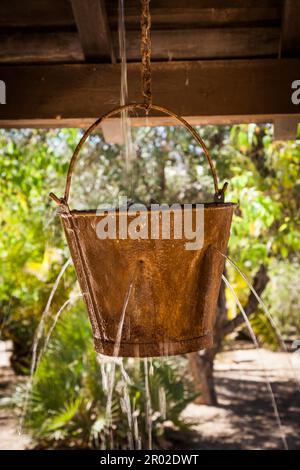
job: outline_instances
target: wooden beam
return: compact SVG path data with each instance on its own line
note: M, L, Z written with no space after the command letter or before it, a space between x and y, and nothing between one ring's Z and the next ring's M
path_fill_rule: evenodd
M300 105L293 104L291 100L291 85L295 77L295 71L300 70L300 59L268 59L264 60L254 60L170 62L158 62L152 64L153 92L153 102L170 108L184 116L200 116L204 119L217 119L230 120L236 117L247 120L250 116L253 121L260 119L271 120L276 116L300 115ZM7 105L0 105L0 126L21 125L26 121L26 125L47 125L48 121L56 122L58 126L69 125L73 122L92 120L118 105L120 92L120 66L105 64L74 64L70 65L34 65L0 66L0 80L5 81ZM128 67L129 101L141 102L140 81L140 64L130 63Z
M294 117L290 115L245 115L223 116L182 116L193 126L199 125L203 126L210 125L229 125L247 123L258 123L275 122L275 120L288 120ZM4 120L0 119L0 128L65 128L71 127L76 128L87 129L95 120L95 118L72 118L68 119L58 116L52 119L22 120ZM134 116L130 118L131 127L141 127L145 126L149 127L181 125L173 118L167 117L163 116L150 116L146 118L141 116L140 117ZM121 143L124 139L117 133L121 126L119 118L110 118L108 122L103 123L101 127L106 141L110 143ZM296 119L300 119L300 113Z
M281 57L300 57L300 0L284 0L283 16L282 20L281 41Z
M280 30L278 27L247 27L243 28L212 28L169 30L153 30L151 33L151 53L152 59L164 60L202 59L264 57L277 57L279 44ZM127 60L138 60L140 56L140 34L136 31L127 31L126 38ZM114 43L117 43L117 33L114 36Z
M152 41L152 60L215 59L224 58L277 57L279 44L280 31L278 27L262 28L229 28L178 30L154 30L151 35ZM107 55L107 48L99 42L89 46L81 37L81 45L76 32L54 32L48 33L29 32L23 33L0 34L1 52L0 62L11 63L68 62L80 62L84 60L82 46L85 53L85 58L91 59L93 55L97 56L97 61L101 59L110 61ZM136 31L128 31L126 35L127 59L131 61L140 61L140 33ZM113 48L118 51L118 34L113 33ZM91 30L89 34L92 42L96 36ZM105 55L100 55L100 51L106 51Z
M49 32L47 33L24 33L0 34L1 54L0 63L8 63L12 64L21 63L62 62L66 63L71 62L84 62L84 57L77 32Z
M260 24L280 21L281 14L282 0L184 0L151 0L151 14L153 22L153 27L161 26L173 28L178 28L180 24L192 27L205 27L213 25L238 25L254 23ZM10 28L55 27L74 26L75 22L70 1L66 0L0 0L0 27ZM140 0L126 0L125 6L126 24L131 28L139 29L140 5ZM117 29L118 19L118 2L110 0L105 3L111 27Z
M296 117L292 116L293 117L283 118L278 118L274 119L274 140L295 140L297 136L297 131L298 125L300 122L300 116Z
M155 1L151 0L151 15L153 28L177 29L181 27L196 28L240 25L255 24L256 26L268 24L279 24L281 17L282 0L184 0L171 0ZM140 6L138 0L126 0L125 17L126 27L129 29L139 29L140 13ZM110 21L111 27L117 30L118 22L118 1L111 1L107 3L107 9Z
M69 1L63 0L28 0L24 1L16 0L1 0L0 5L0 27L7 28L17 28L54 27L66 27L75 26L75 21L72 13L72 9Z
M87 61L109 61L114 62L114 55L111 41L110 30L104 0L72 0L71 2L76 23L83 51Z

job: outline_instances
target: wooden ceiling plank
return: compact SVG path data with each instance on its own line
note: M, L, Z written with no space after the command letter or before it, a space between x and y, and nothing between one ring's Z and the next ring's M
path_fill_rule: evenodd
M265 27L246 27L244 28L203 28L187 30L153 30L151 34L151 39L152 45L151 50L152 60L158 60L208 59L225 58L260 57L277 56L280 33L279 28L275 27L263 28ZM127 59L133 61L139 60L140 56L140 37L138 31L128 31L126 35L127 53ZM116 33L114 36L114 43L118 42Z
M281 57L300 57L300 0L284 0L281 35L280 54Z
M275 116L279 117L289 115L300 116L300 105L293 104L291 97L293 91L292 86L296 70L300 70L300 59L270 59L260 60L230 60L175 62L154 62L152 67L153 85L153 102L170 108L184 116L201 116L213 119L217 117L229 120L237 116L247 119L250 115L254 121L263 116L269 121ZM120 89L120 66L107 64L75 64L61 65L5 65L0 66L0 78L5 82L7 104L0 106L0 124L24 122L30 123L56 121L58 126L62 126L65 122L90 120L94 119L118 105ZM132 63L128 65L129 100L135 102L141 101L140 86L140 65Z
M82 47L86 60L91 62L106 61L110 61L114 64L114 54L111 39L110 29L105 6L104 0L71 0L74 15Z
M0 54L0 63L9 63L13 64L20 63L39 63L52 62L57 63L62 62L66 63L71 62L84 62L84 57L77 32L60 33L62 32L51 32L49 33L24 33L0 34L1 51Z
M223 25L242 24L252 22L276 22L280 20L281 14L282 0L209 0L199 2L199 0L162 0L151 0L151 12L154 28L165 26L177 28L181 25L203 27L214 25ZM65 27L75 26L75 22L70 1L66 0L0 0L0 26L8 28L55 27ZM125 9L127 26L139 28L140 12L140 0L126 0ZM105 2L111 28L117 29L118 21L118 5L117 1L108 0Z
M211 1L188 0L184 2L173 0L155 1L151 0L151 9L152 25L153 29L165 27L165 28L172 29L184 26L191 28L192 27L227 26L254 23L258 25L261 23L269 23L280 22L281 16L282 0L270 1L266 0L247 2L241 0L235 1L227 1L209 0ZM132 29L139 29L139 20L140 8L138 0L127 0L125 6L125 19L127 28ZM107 9L110 20L111 27L117 30L118 20L118 13L117 2L108 1L107 4Z
M179 60L256 57L277 57L280 31L275 27L270 28L238 28L183 30L162 31L156 30L152 32L152 60ZM85 61L78 35L74 32L61 32L35 33L24 33L0 34L1 51L0 58L0 63L78 62ZM140 36L138 31L127 31L127 59L131 61L140 61ZM113 41L116 51L118 48L118 34L113 34Z
M75 23L70 2L67 0L13 0L0 0L0 28L33 28L66 27L75 26Z

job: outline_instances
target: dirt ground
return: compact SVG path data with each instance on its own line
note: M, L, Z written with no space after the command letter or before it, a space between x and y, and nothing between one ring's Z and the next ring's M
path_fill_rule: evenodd
M215 372L219 407L210 407L202 405L190 404L184 412L184 417L193 423L193 433L189 441L189 445L178 444L178 448L185 449L189 448L196 449L279 449L283 448L280 429L274 416L271 399L266 386L266 372L269 378L276 400L284 434L285 433L289 449L300 449L300 392L295 383L290 365L294 366L294 375L300 379L300 353L276 353L262 349L258 352L254 350L246 343L241 349L232 350L224 352L217 357ZM29 436L17 434L18 420L13 410L8 410L0 406L0 450L26 449L32 446ZM0 404L5 404L6 397L10 396L14 389L17 380L9 365L9 343L0 343Z

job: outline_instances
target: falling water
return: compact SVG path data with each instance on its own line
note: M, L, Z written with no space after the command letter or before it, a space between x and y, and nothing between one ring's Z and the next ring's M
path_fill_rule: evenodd
M159 408L161 417L165 420L166 418L166 393L164 387L160 386L159 389Z
M289 352L282 335L278 326L276 322L270 313L265 304L254 288L245 274L241 270L238 266L231 258L224 254L220 251L216 249L225 259L229 261L229 262L245 281L246 283L264 311L266 317L269 321L271 325L274 330L283 351L287 353ZM288 364L288 368L291 373L292 378L295 382L297 386L299 393L300 391L300 383L293 365L288 354L286 357Z
M57 323L63 311L70 303L75 302L73 301L82 296L81 292L80 294L76 294L71 296L70 298L65 301L56 314L53 320L51 327L50 327L43 346L37 359L35 368L37 368L41 360L43 355L47 349L50 340L53 332Z
M219 254L221 254L235 269L245 281L248 286L255 297L261 306L267 318L270 322L274 330L282 348L285 352L288 352L287 348L278 326L268 310L260 296L259 296L247 277L241 270L235 262L229 257L218 250L217 250Z
M50 313L50 309L54 296L56 292L61 279L66 270L71 263L70 257L64 264L61 269L54 283L52 288L45 308L42 314L41 319L35 333L33 343L33 348L31 364L30 371L30 377L26 387L23 410L22 410L19 427L18 433L22 434L23 430L24 422L27 412L30 394L32 386L34 373L36 369L37 364L38 350L39 343L45 331L46 321Z
M71 263L71 259L68 259L63 266L57 277L55 282L50 293L46 306L42 314L41 319L37 328L35 335L34 334L33 349L31 367L30 371L32 376L34 372L36 367L37 354L39 343L41 339L44 332L46 321L50 312L50 308L52 303L53 298L56 292L61 279L64 273L68 267Z
M275 397L272 388L264 363L263 357L261 356L260 349L258 342L249 320L233 288L227 279L223 274L222 278L225 284L229 289L233 296L237 304L247 326L249 333L258 353L265 377L266 384L271 400L274 412L275 417L281 436L281 437L285 450L288 450L288 446L285 434L282 425Z
M128 383L124 380L122 382L122 387L123 395L121 398L121 406L122 410L127 417L128 427L127 438L128 436L128 445L129 449L133 449L134 448L133 437L133 425L132 414L131 401L128 387ZM124 369L123 360L122 362L122 366Z
M134 435L135 449L137 450L141 450L142 446L141 436L140 436L138 424L138 415L136 411L134 411L132 416L133 418L133 425Z
M46 351L53 332L60 316L66 307L76 299L79 297L82 297L82 294L76 294L65 301L58 311L55 316L52 324L49 330L43 346L35 362L35 366L33 368L33 361L31 365L30 376L28 382L26 386L26 391L25 395L24 404L21 416L19 430L19 434L22 434L24 423L28 408L29 400L30 393L32 389L34 375L35 371L40 363L43 355Z
M128 91L127 68L126 45L125 17L124 4L124 0L119 0L118 7L118 26L119 48L119 53L121 61L121 78L120 101L121 106L125 105L128 101ZM127 111L123 111L121 114L121 121L122 139L124 144L125 154L125 161L126 181L125 181L130 193L130 198L133 198L133 189L132 168L133 146L130 120Z
M151 398L149 384L149 377L148 362L148 358L144 358L144 365L145 387L145 393L146 407L145 411L146 419L146 429L148 436L148 450L152 450L152 415L151 402Z
M148 358L149 364L149 374L151 377L154 373L153 360L153 359L154 358Z
M117 332L116 339L113 352L113 357L111 360L111 369L107 384L107 397L106 414L112 436L112 399L114 387L115 379L115 369L117 361L114 359L119 357L119 353L121 340L125 317L126 312L129 300L131 295L135 280L135 275L131 282L127 292L125 298L121 314ZM128 420L130 427L130 432L132 435L132 422L131 409L127 408ZM122 363L121 370L124 376L125 371L122 358L120 358L118 362ZM127 402L126 391L124 391L125 395L125 399ZM130 440L132 444L132 436ZM126 379L125 382L126 385Z

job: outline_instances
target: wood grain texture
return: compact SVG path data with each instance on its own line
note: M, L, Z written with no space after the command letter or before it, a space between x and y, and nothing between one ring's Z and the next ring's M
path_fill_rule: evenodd
M282 22L281 41L281 57L300 57L300 0L285 0L284 5Z
M203 27L211 25L224 25L243 24L253 22L279 22L281 15L282 0L200 0L165 0L151 0L151 12L154 29L158 25L164 25L170 27L181 25ZM71 1L67 0L0 0L0 26L9 28L24 27L28 28L39 27L65 27L75 26L75 21L72 11ZM139 24L140 0L126 0L125 9L127 26L136 28ZM118 4L116 0L106 0L105 4L111 25L117 30L117 12Z
M300 114L300 106L293 105L291 101L291 84L295 77L295 71L300 70L300 61L296 59L270 60L199 61L166 63L160 62L153 64L153 100L156 104L168 107L183 116L198 116L227 119L251 116L254 120L262 116L269 120L276 116ZM120 65L92 64L62 65L30 65L0 66L0 78L5 81L7 92L7 104L0 106L0 124L9 126L26 120L27 125L37 122L41 125L48 120L63 125L65 119L68 124L73 120L85 121L95 119L119 104L120 76ZM140 79L140 64L128 64L129 100L133 102L141 102Z
M84 56L77 32L57 32L35 33L20 33L0 34L1 51L0 52L0 63L9 63L13 64L20 63L38 63L51 62L55 63L62 62L66 63L71 62L84 62Z
M280 31L278 27L263 28L248 28L176 30L154 30L151 35L152 45L152 60L176 60L229 58L274 57L278 55ZM0 35L1 46L0 63L78 62L86 60L111 62L114 58L113 49L118 52L118 33L113 33L113 46L105 35L93 33L91 28L89 35L82 33L80 38L76 32L20 33L4 34ZM128 31L126 35L127 57L128 61L140 61L140 35L138 31Z
M71 0L74 15L83 51L87 61L108 61L114 62L114 53L111 41L111 34L104 0Z
M157 59L162 60L205 59L228 58L235 58L269 56L277 56L278 52L280 31L278 27L263 28L265 27L248 27L246 28L206 28L186 30L153 30L151 33L151 56L153 60ZM140 59L140 37L138 31L128 31L126 35L127 51L127 59L131 61ZM115 33L114 38L114 43L117 44L117 36Z
M151 0L151 9L152 25L153 29L164 27L168 29L172 29L184 26L188 28L194 27L223 26L242 25L255 23L256 25L263 24L279 23L281 15L281 10L282 0L268 1L270 0L252 1L226 1L213 0L207 1L189 0L185 1L177 0L168 0L160 1ZM127 28L134 29L139 29L139 0L127 0L125 6L125 19ZM111 25L113 28L117 29L118 17L117 2L107 2L107 9Z

